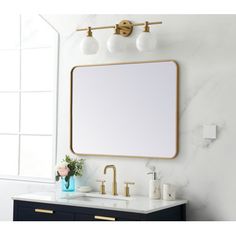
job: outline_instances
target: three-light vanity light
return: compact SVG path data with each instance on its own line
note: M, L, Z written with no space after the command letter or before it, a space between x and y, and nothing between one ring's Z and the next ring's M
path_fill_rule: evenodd
M139 26L144 26L144 30L138 36L136 40L136 45L137 49L141 52L149 51L153 51L156 47L157 43L156 37L150 31L150 25L162 24L162 21L152 22L147 21L143 23L133 23L128 20L123 20L119 23L114 26L91 27L79 29L76 29L76 31L86 31L87 33L86 37L82 39L80 46L81 52L87 55L96 54L99 48L99 44L97 40L93 36L93 32L91 32L95 30L106 29L114 29L114 33L108 39L107 44L107 48L109 52L113 53L124 52L127 48L127 44L125 38L131 35L134 27Z

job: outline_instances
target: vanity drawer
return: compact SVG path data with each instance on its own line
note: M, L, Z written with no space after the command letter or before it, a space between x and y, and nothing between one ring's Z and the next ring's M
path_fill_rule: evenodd
M111 215L109 214L85 214L77 213L75 217L75 220L78 221L136 221L140 219L137 217L129 217L125 218L124 216L117 215L117 212Z
M105 209L89 208L78 207L76 212L75 219L75 220L80 221L137 221L141 220L141 215L137 213L125 212L121 211L117 211Z
M19 202L14 202L14 220L17 221L73 221L74 219L74 215L73 213L68 211L64 211L63 209L59 209L55 206L50 204L45 204L35 203L25 202L17 201Z

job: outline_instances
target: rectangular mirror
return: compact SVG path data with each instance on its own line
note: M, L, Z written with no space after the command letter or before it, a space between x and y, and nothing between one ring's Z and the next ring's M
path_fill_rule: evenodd
M80 66L74 67L71 72L71 123L70 146L73 153L80 155L126 156L137 157L162 158L172 158L176 156L178 151L178 64L174 61L152 61L148 62L142 62L111 64Z

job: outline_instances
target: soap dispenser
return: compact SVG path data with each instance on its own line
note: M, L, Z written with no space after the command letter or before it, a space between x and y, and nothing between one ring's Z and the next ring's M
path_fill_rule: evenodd
M157 174L154 169L153 171L152 171L146 174L150 175L148 174L152 175L152 179L150 180L149 181L149 198L152 199L159 199L161 198L160 181L160 176L157 177Z

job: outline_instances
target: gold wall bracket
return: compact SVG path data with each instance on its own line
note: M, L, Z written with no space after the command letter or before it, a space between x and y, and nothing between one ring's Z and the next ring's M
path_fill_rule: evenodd
M122 20L118 25L120 35L126 37L130 35L131 35L131 34L133 30L133 25L131 21L127 20Z
M144 32L149 32L149 26L152 25L162 24L162 22L161 21L151 22L146 21L142 23L132 23L131 21L127 20L123 20L118 23L119 24L108 26L91 27L83 28L77 28L76 31L90 31L91 33L91 30L109 29L116 29L116 31L115 32L120 34L122 36L127 37L131 35L133 31L133 28L137 26L144 26L146 31ZM118 30L117 28L118 26Z

